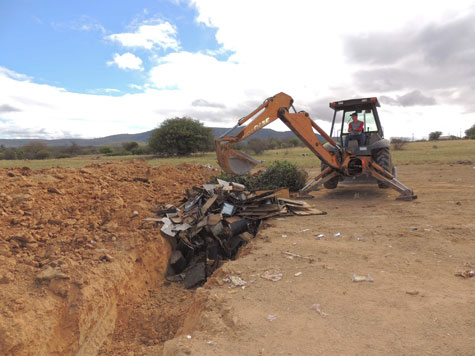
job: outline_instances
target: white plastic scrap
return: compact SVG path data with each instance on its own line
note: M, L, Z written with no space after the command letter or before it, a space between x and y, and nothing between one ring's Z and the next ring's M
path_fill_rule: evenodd
M342 233L338 232L334 234L334 238L339 237L342 235L340 234Z
M268 270L261 274L261 278L274 282L278 281L283 278L283 274L279 272L271 271Z
M277 317L273 315L268 315L267 318L267 320L271 322L277 319Z
M223 187L227 187L231 184L229 182L219 179L217 179L218 184L222 186Z
M374 281L371 275L369 274L365 276L363 275L364 276L356 275L354 272L352 280L354 282L362 282L366 281L368 282L372 282Z
M244 286L248 283L247 282L238 276L230 276L229 279L232 284L236 287L240 286Z
M322 317L324 317L328 316L328 314L324 312L320 309L320 304L313 304L310 308L310 309L315 311L319 313Z
M173 225L174 225L170 219L168 218L162 218L161 220L164 224L161 229L161 233L162 232L168 236L173 237L176 235L176 231L173 231Z

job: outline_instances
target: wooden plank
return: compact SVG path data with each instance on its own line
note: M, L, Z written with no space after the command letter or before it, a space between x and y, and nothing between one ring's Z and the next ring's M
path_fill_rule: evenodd
M323 211L321 211L317 209L311 209L299 210L295 209L295 210L290 208L291 212L295 214L296 215L300 216L319 215L326 215L327 213Z
M212 194L214 195L210 197L202 207L201 210L201 214L204 215L205 215L208 210L211 206L216 200L217 199L217 195L216 194Z
M286 204L300 206L306 206L310 207L310 205L308 203L299 201L292 200L284 198L279 198L279 201L284 203Z

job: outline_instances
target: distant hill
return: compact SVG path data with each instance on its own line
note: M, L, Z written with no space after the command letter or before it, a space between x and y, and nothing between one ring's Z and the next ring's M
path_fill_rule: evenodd
M121 134L108 136L100 138L86 139L73 138L45 140L43 139L0 139L0 145L7 147L19 147L34 142L40 142L50 146L68 146L74 143L80 146L111 146L118 145L124 142L129 142L133 141L140 142L147 142L152 130L146 132L135 134Z
M67 139L55 139L51 140L33 139L0 139L0 145L7 147L19 147L34 142L40 142L50 146L68 146L74 143L80 146L112 146L119 145L124 142L129 142L134 141L140 143L148 142L150 136L153 130L135 134L121 134L108 136L100 138L86 139L71 138ZM252 135L252 138L256 138L265 139L274 138L279 140L284 139L284 140L296 137L291 131L284 131L282 132L264 128ZM214 137L218 137L225 133L230 128L217 128L212 128ZM237 128L233 133L239 132Z

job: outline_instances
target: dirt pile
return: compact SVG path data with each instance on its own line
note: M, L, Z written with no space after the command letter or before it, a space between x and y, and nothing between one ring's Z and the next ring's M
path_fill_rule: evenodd
M143 161L97 164L81 169L56 168L34 171L27 168L0 170L0 301L0 355L94 355L107 337L120 330L120 323L130 318L124 317L147 288L156 292L162 282L170 251L154 223L146 222L144 218L152 216L157 206L167 203L178 203L183 197L185 188L208 181L215 172L208 168L186 165L175 167L153 168ZM171 326L161 328L152 336L156 343L174 333ZM142 338L141 343L148 343Z

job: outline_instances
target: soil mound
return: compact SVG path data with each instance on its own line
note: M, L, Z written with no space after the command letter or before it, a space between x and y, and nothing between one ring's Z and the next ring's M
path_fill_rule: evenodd
M0 171L0 317L0 355L94 355L107 337L113 334L117 323L124 319L123 313L138 297L137 292L160 286L170 251L153 222L143 221L147 217L153 217L157 207L166 203L178 203L183 197L186 188L205 183L216 173L209 168L187 165L152 168L144 161L92 164L82 169L53 168L34 171L28 168L6 169ZM167 328L161 335L159 331L153 335L155 339L165 338L174 331Z

